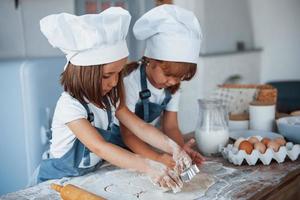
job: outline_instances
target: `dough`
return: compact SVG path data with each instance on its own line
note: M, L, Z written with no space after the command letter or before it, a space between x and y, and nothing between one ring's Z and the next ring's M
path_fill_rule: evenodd
M149 178L143 175L130 171L122 169L111 171L106 173L101 176L93 177L91 176L92 181L85 180L82 187L89 191L108 199L115 199L130 200L134 199L149 200L170 199L175 200L179 200L185 199L185 200L198 198L204 196L209 187L213 185L215 181L213 177L207 174L201 172L194 177L190 182L184 184L181 192L175 194L171 192L164 192L157 186L153 185Z

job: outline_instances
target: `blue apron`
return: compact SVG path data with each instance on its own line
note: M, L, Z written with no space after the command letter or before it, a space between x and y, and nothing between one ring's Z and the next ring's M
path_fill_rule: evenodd
M149 101L151 94L150 90L147 87L146 70L145 72L146 63L142 61L140 63L140 79L141 87L142 91L139 92L140 100L135 106L135 114L145 121L145 122L150 123L160 116L161 114L165 109L167 105L171 99L171 94L169 90L165 89L165 97L161 104L154 103Z
M42 160L37 180L38 182L42 182L51 179L59 179L65 177L70 177L81 176L88 173L93 171L102 165L103 161L101 160L94 166L89 167L90 163L90 153L89 149L82 144L79 139L76 138L74 143L71 149L65 154L60 158L51 158ZM125 146L120 135L118 129L117 131L115 126L111 126L112 118L112 113L109 105L109 109L107 110L108 120L108 126L106 130L95 127L102 136L106 141L117 145L123 147ZM87 112L88 116L88 121L92 123L94 120L94 114L90 110L87 104L82 103ZM83 161L84 168L79 168L79 164ZM108 103L108 100L105 101Z
M150 95L151 97L151 92L147 87L146 70L145 72L146 63L143 61L139 61L140 73L140 77L141 88L143 90L139 92L140 100L135 106L135 114L140 118L145 121L145 122L150 123L160 116L161 114L165 109L172 97L170 92L166 89L165 90L165 97L161 104L154 103L149 101ZM116 131L120 132L120 129L118 125L114 124L113 126Z

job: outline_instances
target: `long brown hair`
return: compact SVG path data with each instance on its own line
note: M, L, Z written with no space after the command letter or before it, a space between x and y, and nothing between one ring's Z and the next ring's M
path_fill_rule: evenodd
M94 104L98 107L102 109L107 109L109 108L105 100L108 99L115 108L120 99L120 105L123 105L124 96L123 89L122 73L120 73L118 82L116 86L108 93L104 96L102 96L102 91L103 65L81 66L77 66L69 63L65 71L61 75L61 79L60 79L62 86L63 84L64 91L68 92L71 96L75 98L79 101L83 103L85 102L85 98L90 102Z
M160 63L160 66L166 76L171 76L175 77L180 78L181 81L187 81L191 80L194 76L196 72L197 68L197 64L192 63L182 62L164 61L145 57L141 58L142 62L148 62L148 63L152 60L153 60ZM124 71L124 76L128 75L133 71L137 69L139 65L138 62L131 62L126 65ZM169 87L165 89L167 89L173 94L178 90L180 86L180 82L177 84Z

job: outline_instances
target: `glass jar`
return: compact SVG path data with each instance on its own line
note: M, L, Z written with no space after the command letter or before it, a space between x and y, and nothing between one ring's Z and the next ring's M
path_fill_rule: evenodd
M228 119L228 113L225 107L220 100L204 100L198 99L199 108L199 112L198 117L199 115L197 126L195 132L195 138L197 142L198 148L202 154L206 156L210 156L213 154L218 153L220 148L225 146L228 142L229 138Z

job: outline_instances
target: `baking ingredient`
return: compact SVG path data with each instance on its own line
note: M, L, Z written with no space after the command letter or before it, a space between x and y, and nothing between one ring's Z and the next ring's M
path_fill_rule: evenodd
M207 156L211 156L211 155L219 152L219 147L223 147L228 143L229 135L228 129L225 129L222 127L219 128L217 127L213 129L200 128L202 129L196 129L195 133L195 137L197 142L198 147L201 153Z
M249 141L245 140L246 141L242 141L239 146L239 150L244 150L247 154L251 154L253 149L253 146Z
M105 199L101 197L89 192L78 187L74 185L70 184L63 186L55 184L51 184L51 188L59 192L63 200L103 200Z
M260 153L264 154L266 150L266 146L262 143L260 142L258 142L254 144L254 149L258 150Z
M268 146L268 144L271 140L272 139L265 137L267 138L264 138L260 141L266 146Z
M245 138L241 137L239 138L235 141L234 146L235 147L238 149L241 142L245 140Z
M267 146L267 147L272 149L275 151L273 152L278 152L279 148L280 148L280 144L279 144L274 141L270 141Z
M273 141L280 145L280 146L284 146L286 143L285 139L280 137L278 137L273 140Z
M159 186L154 185L150 182L148 177L143 174L124 169L110 170L105 173L101 173L105 170L100 170L96 173L91 173L90 175L81 177L77 177L71 180L70 183L82 186L90 191L107 199L112 200L155 200L164 199L177 200L196 199L201 197L205 195L206 191L215 183L215 178L212 174L212 171L216 171L215 167L219 167L219 163L215 163L208 165L204 165L209 169L202 173L202 171L198 174L189 182L185 183L183 187L181 192L175 194L172 192L166 192L162 190ZM222 165L220 170L224 173L232 173L231 170L223 168Z
M259 142L258 138L254 136L250 137L248 140L251 144L255 144L255 143Z

